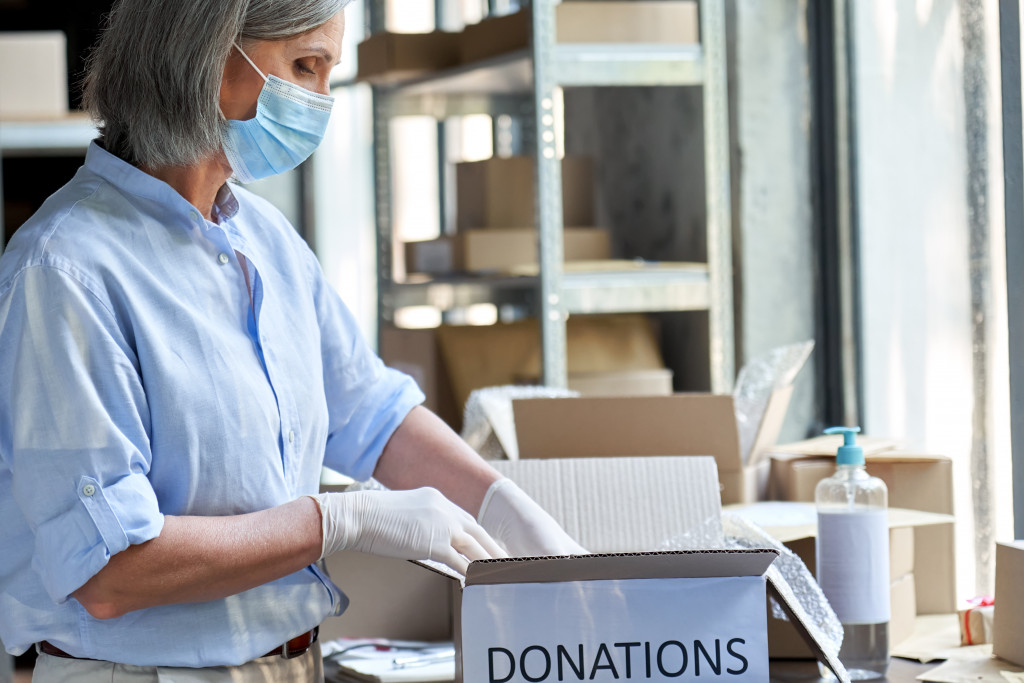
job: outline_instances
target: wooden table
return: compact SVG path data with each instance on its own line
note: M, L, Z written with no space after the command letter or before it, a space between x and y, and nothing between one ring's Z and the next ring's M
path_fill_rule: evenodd
M780 660L772 659L769 664L771 682L776 683L812 683L828 681L819 676L817 665L816 661L802 660ZM916 683L916 677L941 663L937 662L922 664L918 662L899 658L892 658L887 677L877 681L893 683Z

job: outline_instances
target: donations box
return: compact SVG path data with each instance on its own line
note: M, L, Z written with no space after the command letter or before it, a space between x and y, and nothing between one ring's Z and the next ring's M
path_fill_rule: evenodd
M608 681L769 680L764 573L777 554L774 550L742 550L580 557L569 560L503 561L480 577L469 577L462 593L462 680L495 683L578 681ZM528 582L516 583L516 576L528 578ZM589 578L607 576L630 578Z

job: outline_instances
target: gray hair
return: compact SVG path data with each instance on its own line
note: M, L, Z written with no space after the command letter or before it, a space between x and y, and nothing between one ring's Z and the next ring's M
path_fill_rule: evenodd
M233 41L278 40L290 38L323 25L341 11L349 0L117 0L108 16L105 30L90 55L84 82L83 105L98 123L105 149L131 163L153 167L194 164L220 148L225 124L218 105L224 68Z

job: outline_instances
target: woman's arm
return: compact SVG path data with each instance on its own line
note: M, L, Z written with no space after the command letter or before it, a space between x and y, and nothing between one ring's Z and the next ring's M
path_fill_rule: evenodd
M263 511L240 515L217 517L166 517L160 536L139 545L133 545L111 557L108 564L72 594L92 616L101 619L113 618L134 610L165 604L206 601L226 597L256 587L300 570L319 559L321 550L321 520L315 501L307 496Z
M322 543L322 517L315 501L303 496L295 501L259 512L225 517L166 516L160 536L113 555L106 566L72 594L94 618L113 618L130 611L165 604L214 600L236 594L298 571L321 558ZM437 417L424 408L415 408L390 438L375 472L384 485L400 490L432 486L475 517L487 489L500 476ZM369 537L380 530L368 526L360 532Z
M388 488L399 490L428 486L439 489L447 498L476 517L489 487L502 476L482 458L435 414L423 407L416 407L408 415L391 437L374 471L374 477Z

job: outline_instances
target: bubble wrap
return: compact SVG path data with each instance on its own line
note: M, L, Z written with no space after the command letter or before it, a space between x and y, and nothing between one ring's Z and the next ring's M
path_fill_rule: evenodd
M465 407L462 436L466 442L486 459L494 460L503 459L518 460L518 453L512 404L513 399L577 397L578 392L568 390L538 386L507 385L478 389L471 393Z
M814 347L814 341L808 341L787 346L779 347L753 359L744 366L739 374L734 392L734 403L742 460L744 464L748 462L753 445L772 392L793 384L797 375L809 357Z
M768 575L775 587L784 594L807 629L828 653L837 659L843 636L842 626L816 581L799 557L755 524L735 514L723 512L722 519L723 536L711 540L708 535L686 533L672 538L661 545L660 550L691 550L705 548L719 549L772 548L780 550L780 556L768 570ZM783 608L772 598L772 613L776 619L789 620Z

